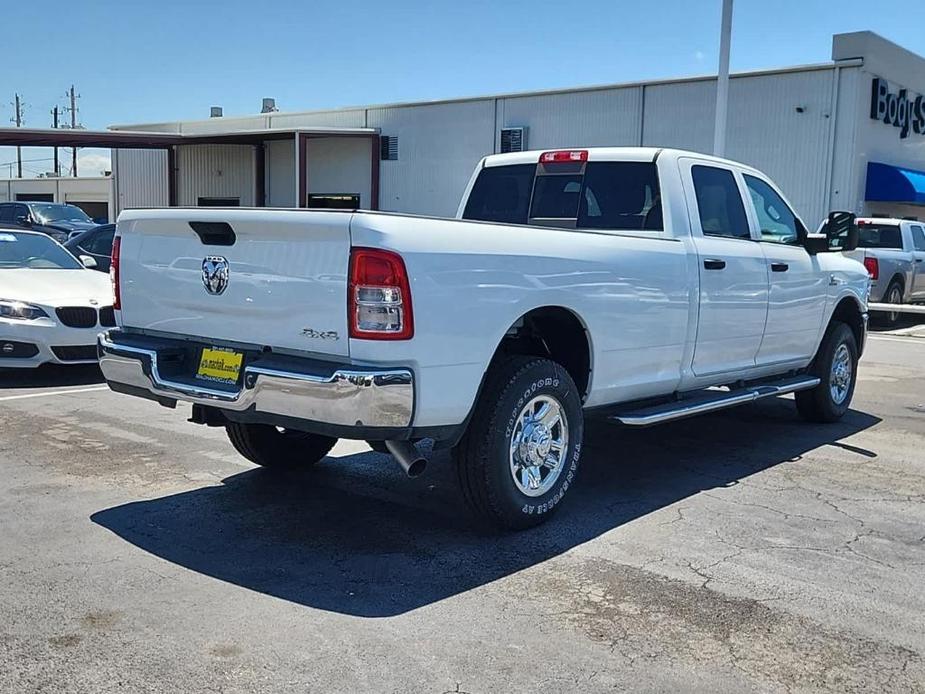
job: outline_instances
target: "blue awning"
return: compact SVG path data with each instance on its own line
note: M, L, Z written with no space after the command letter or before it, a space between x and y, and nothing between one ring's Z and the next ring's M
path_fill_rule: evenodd
M876 162L869 162L867 168L866 191L865 199L869 201L883 201L925 205L925 172L903 168Z

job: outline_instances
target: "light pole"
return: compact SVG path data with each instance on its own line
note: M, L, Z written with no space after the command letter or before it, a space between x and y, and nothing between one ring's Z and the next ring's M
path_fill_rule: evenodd
M720 45L719 68L716 93L714 140L713 152L715 156L721 157L725 155L729 74L729 63L733 0L723 0Z

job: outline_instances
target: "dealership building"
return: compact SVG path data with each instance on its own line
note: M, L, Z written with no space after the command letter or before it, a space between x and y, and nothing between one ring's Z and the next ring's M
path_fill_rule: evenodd
M505 151L623 145L680 148L708 153L712 151L716 77L695 77L526 93L294 113L272 111L248 117L215 117L203 120L115 126L94 138L87 132L88 146L112 146L115 207L121 209L152 206L229 205L279 207L353 207L445 216L454 214L473 167L483 155ZM901 216L925 216L925 59L869 32L834 35L830 63L734 74L730 78L726 155L760 169L777 181L811 228L831 209Z

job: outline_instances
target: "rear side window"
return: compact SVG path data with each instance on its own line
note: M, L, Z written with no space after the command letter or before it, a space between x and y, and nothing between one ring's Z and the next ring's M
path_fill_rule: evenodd
M858 246L864 248L902 249L901 228L897 225L882 224L858 223L859 239Z
M911 228L912 232L913 244L916 251L925 251L925 229L921 226L912 226Z
M13 205L6 204L8 205L0 205L0 222L13 222Z
M525 164L484 168L479 174L468 199L463 216L465 219L515 224L526 224L536 168L536 164Z
M701 225L704 235L746 239L750 239L750 232L743 202L733 174L731 170L699 165L691 169Z
M465 219L521 224L531 223L567 228L630 230L663 230L663 222L656 164L649 162L594 162L583 164L569 162L560 164L503 166L483 169L473 187L463 215Z

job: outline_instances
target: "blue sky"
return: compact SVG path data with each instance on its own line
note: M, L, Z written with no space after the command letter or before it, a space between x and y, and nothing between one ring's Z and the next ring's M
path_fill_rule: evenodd
M7 126L15 91L25 98L27 126L49 127L51 107L64 104L64 91L74 82L80 93L80 121L87 127L207 117L211 105L223 105L226 116L257 112L262 96L274 96L281 110L298 110L629 81L716 72L720 0L585 0L581 2L538 0L469 0L465 2L390 0L305 1L179 0L45 0L4 5L3 70L0 117ZM736 0L731 57L733 71L827 61L833 33L870 29L919 54L925 54L925 1ZM15 156L0 147L0 164ZM51 156L41 150L28 150L29 157ZM39 161L26 168L45 170Z

